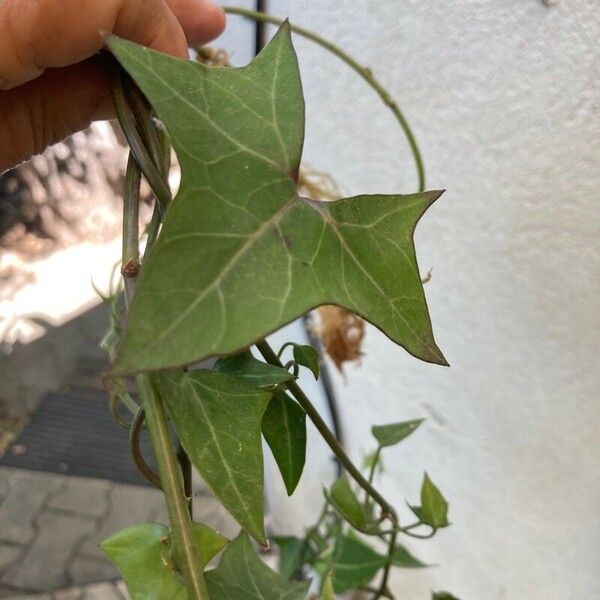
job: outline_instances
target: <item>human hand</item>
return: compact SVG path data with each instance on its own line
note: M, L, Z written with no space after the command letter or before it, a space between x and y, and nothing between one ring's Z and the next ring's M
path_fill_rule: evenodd
M0 173L42 151L48 146L88 126L93 120L113 118L113 111L105 59L97 53L104 47L104 36L110 33L176 56L186 57L188 45L200 45L218 36L225 27L225 13L211 0L0 0Z

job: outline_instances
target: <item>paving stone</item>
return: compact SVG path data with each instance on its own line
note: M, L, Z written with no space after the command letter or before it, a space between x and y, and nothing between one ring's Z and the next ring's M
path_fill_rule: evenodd
M4 469L0 473L0 504L7 498L10 493L10 486L8 474Z
M140 523L152 521L152 515L156 514L164 502L161 491L143 487L130 485L115 485L110 494L111 507L108 516L103 522L100 528L87 538L79 553L89 556L104 557L98 546L103 541L115 533L126 527Z
M7 567L10 563L14 562L24 550L24 547L17 545L12 545L2 544L0 547L0 571Z
M50 500L48 504L49 508L57 509L99 517L103 515L108 508L109 504L109 500L108 496L113 484L107 481L81 478L75 477L67 477L63 486Z
M73 587L73 588L57 591L53 593L53 600L83 600L84 594L84 590L79 587Z
M82 600L123 600L123 597L120 593L117 587L110 583L102 583L86 587Z
M16 543L26 544L32 539L35 533L33 522L45 502L60 486L63 480L62 476L58 476L7 468L0 468L0 476L10 488L10 492L6 498L0 506L0 539Z
M5 597L5 600L53 600L52 595L44 593L42 594L37 594L13 595Z
M117 588L121 594L124 599L129 600L130 597L127 591L126 585L125 584L123 580L118 580L115 584Z
M98 558L93 556L79 555L75 557L68 570L69 575L73 584L78 585L84 585L116 579L119 575L117 570L107 557Z
M91 518L78 515L69 515L65 513L45 512L36 521L39 533L31 547L19 563L9 568L2 577L2 583L12 586L18 589L35 589L43 591L65 588L69 583L67 571L68 564L74 550L84 537L94 529L95 521Z

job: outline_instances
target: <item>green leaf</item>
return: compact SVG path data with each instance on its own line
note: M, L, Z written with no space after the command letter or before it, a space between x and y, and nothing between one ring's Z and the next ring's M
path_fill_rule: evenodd
M407 437L417 429L424 419L418 419L409 421L377 426L373 426L371 430L374 437L382 448L394 445L398 443Z
M322 590L321 595L321 600L335 600L335 594L333 586L333 581L332 574L333 573L329 572L324 581Z
M329 493L329 499L337 511L352 525L358 529L364 529L366 525L366 517L362 506L351 487L348 481L345 477L340 477L332 486Z
M310 561L314 558L314 554L311 550L309 545L304 540L294 536L276 536L271 539L279 546L279 564L278 568L281 576L289 580L301 567L305 562Z
M338 537L332 559L333 577L333 588L336 593L341 593L369 582L380 568L384 567L388 560L386 556L382 556L361 540L353 536L342 535Z
M425 568L429 566L412 555L404 546L397 544L393 550L392 559L392 564L397 567L404 568Z
M231 374L244 379L258 387L272 387L293 379L295 378L291 373L284 369L264 362L256 358L248 351L235 355L222 358L216 361L213 368L218 371Z
M427 473L425 474L421 490L421 521L435 529L442 528L449 525L447 518L448 504L439 490L431 481Z
M274 572L256 555L249 538L246 534L242 533L230 543L225 551L218 567L205 575L210 598L221 600L304 600L307 593L310 582L290 582Z
M443 592L434 592L432 596L432 600L459 600L457 597L447 592L441 591Z
M133 526L123 530L101 543L101 548L119 570L126 584L131 600L188 600L188 593L170 558L170 541L169 530L163 525L146 523ZM204 524L194 522L193 527L194 534L201 556L201 563L204 567L211 559L227 545L228 540Z
M320 371L319 359L319 355L316 349L309 345L304 345L294 344L293 351L294 359L296 363L309 369L313 374L316 380L318 379Z
M288 495L292 495L300 479L305 464L306 442L307 437L306 430L306 413L298 403L281 390L276 390L264 413L262 420L262 432L274 456L282 476Z
M423 522L423 520L422 507L408 504L408 506L412 512L416 515L419 520L419 521Z
M211 370L196 370L187 372L172 371L158 376L158 384L178 435L191 461L224 506L250 534L261 543L265 543L263 520L263 459L261 437L261 421L271 393L259 389L239 378Z
M446 364L434 340L412 239L418 219L441 194L440 190L409 195L363 195L335 202L321 202L298 197L297 178L304 135L304 103L296 55L291 42L289 24L285 24L258 57L247 68L214 68L168 56L111 36L106 42L149 99L170 135L181 166L182 178L177 197L168 210L161 233L141 272L126 329L112 372L118 374L189 364L206 357L235 353L321 303L338 304L366 318L412 354L428 362Z

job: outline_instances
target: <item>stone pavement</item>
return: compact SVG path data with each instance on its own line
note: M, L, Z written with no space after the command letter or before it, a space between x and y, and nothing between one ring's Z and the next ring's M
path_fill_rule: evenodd
M109 481L52 474L5 467L0 467L0 598L21 600L37 598L41 600L107 600L127 598L112 582L118 581L118 573L97 547L100 542L124 527L143 522L167 522L162 495L158 490L147 487L113 483ZM195 493L195 517L227 535L234 536L239 528L215 499L206 493Z

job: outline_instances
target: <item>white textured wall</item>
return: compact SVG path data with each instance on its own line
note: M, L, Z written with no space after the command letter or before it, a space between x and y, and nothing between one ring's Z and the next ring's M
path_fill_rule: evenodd
M427 599L430 589L448 588L464 600L595 600L600 597L599 360L600 90L600 4L595 0L561 0L550 10L537 0L463 0L455 3L427 0L340 2L270 0L271 12L319 30L361 59L390 87L414 128L425 157L429 188L447 187L447 193L422 221L416 237L422 271L435 267L426 291L438 340L452 366L449 370L417 362L375 330L368 330L362 366L350 369L347 384L337 378L346 429L354 457L369 445L369 424L426 416L428 424L402 446L387 453L384 492L397 504L416 499L424 468L450 499L452 527L432 541L407 544L426 560L442 565L424 572L405 571L394 578L394 591L405 600ZM370 90L341 64L310 44L297 41L308 107L306 160L315 167L332 172L349 193L414 191L415 177L404 139ZM315 509L318 478L325 466L312 459L298 497L275 507L277 521L293 528Z

